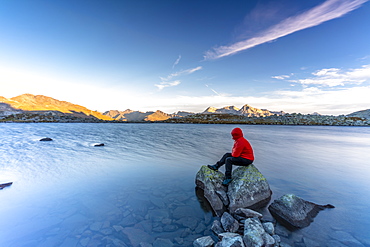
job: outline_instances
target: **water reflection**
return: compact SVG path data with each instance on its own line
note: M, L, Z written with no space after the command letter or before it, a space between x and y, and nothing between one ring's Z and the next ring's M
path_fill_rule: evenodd
M234 125L182 125L148 124L5 124L1 128L0 150L2 157L0 164L0 180L7 183L10 178L14 183L11 188L0 191L0 220L7 223L0 225L0 246L134 246L140 241L159 244L172 243L176 246L192 246L192 241L199 236L212 235L210 229L213 219L209 206L195 188L195 175L201 165L211 164L232 147L230 132ZM304 243L304 239L310 239L324 246L329 242L341 242L334 236L340 232L348 233L364 246L370 246L367 242L370 218L367 212L370 202L369 180L370 170L368 163L370 129L363 128L284 126L241 126L256 151L255 164L268 180L273 193L272 200L286 193L294 193L307 200L320 204L331 203L337 207L333 210L321 212L309 227L292 233L278 228L285 240L292 245ZM53 142L45 143L37 141L43 137L51 137ZM93 148L92 143L105 143L105 147ZM272 219L266 209L260 209L267 219Z

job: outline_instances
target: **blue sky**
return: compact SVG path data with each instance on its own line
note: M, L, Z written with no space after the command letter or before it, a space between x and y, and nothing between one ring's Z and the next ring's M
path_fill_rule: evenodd
M0 95L9 98L25 93L40 94L82 105L90 109L99 111L128 109L146 111L158 109L170 113L182 110L200 112L209 106L220 107L232 105L239 107L248 104L254 107L277 111L330 114L337 115L370 108L370 3L366 0L320 0L302 1L288 0L234 1L194 0L154 1L148 0L112 1L53 1L3 0L0 5Z

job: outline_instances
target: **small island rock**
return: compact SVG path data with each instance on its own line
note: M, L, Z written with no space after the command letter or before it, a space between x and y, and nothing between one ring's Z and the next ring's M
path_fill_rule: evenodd
M10 182L6 183L0 184L0 190L1 190L6 187L10 186L14 183L13 182Z
M94 147L106 146L105 145L104 143L98 143L93 145L95 146Z
M46 137L47 138L43 138L38 141L52 141L53 139Z
M335 208L331 205L319 205L302 199L293 194L286 194L281 197L273 202L268 208L271 213L277 221L290 228L302 228L308 226L313 220L320 210L327 208Z

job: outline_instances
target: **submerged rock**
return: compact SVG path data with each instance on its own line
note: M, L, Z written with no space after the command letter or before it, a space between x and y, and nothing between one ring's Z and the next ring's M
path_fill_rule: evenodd
M318 214L318 212L326 208L335 208L331 205L319 205L302 199L298 197L293 194L286 194L281 197L273 202L268 208L272 215L282 224L290 228L302 228L308 226L312 222L314 217Z
M154 237L150 235L146 232L140 229L137 229L133 227L127 227L122 230L122 233L126 235L126 236L129 240L132 246L137 247L142 242L146 242L150 243L154 241Z
M247 166L238 167L233 171L232 175L233 181L229 184L227 193L230 202L229 206L229 210L232 215L238 208L250 208L254 209L266 206L269 201L270 201L272 192L266 179L252 163L251 165Z
M345 245L346 246L350 246L363 247L365 246L350 234L348 232L340 231L335 231L331 233L330 232L330 237L335 240Z
M173 247L174 245L171 240L162 238L157 238L153 243L153 247Z
M202 166L196 175L195 184L204 191L204 197L207 199L217 216L221 217L226 208L223 201L219 195L223 195L226 194L226 187L222 186L222 182L224 178L224 174L218 171L214 171L210 169L206 166Z

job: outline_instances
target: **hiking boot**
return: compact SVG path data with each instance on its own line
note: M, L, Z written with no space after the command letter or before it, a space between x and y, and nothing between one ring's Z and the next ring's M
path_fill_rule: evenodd
M218 171L218 169L217 165L208 165L208 168L212 169L210 170Z
M230 185L228 184L233 180L230 178L225 178L223 182L222 181L222 185L226 186Z

